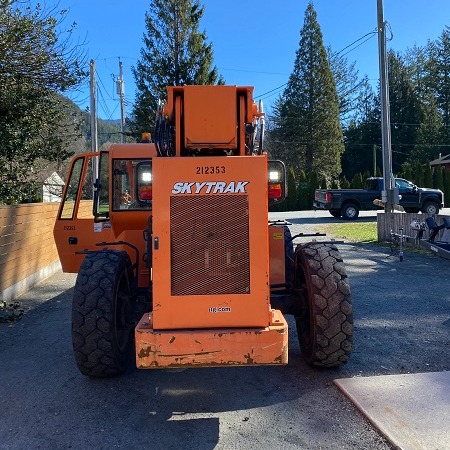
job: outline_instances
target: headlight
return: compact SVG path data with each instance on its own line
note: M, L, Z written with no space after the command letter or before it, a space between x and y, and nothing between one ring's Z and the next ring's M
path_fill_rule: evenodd
M151 183L152 179L152 173L150 172L142 172L141 175L141 181L147 183Z
M279 182L281 178L281 176L280 172L276 171L269 171L269 182Z

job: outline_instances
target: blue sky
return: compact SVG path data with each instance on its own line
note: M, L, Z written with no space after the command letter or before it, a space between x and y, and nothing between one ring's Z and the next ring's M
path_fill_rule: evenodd
M200 0L206 9L201 24L213 46L215 63L227 84L255 86L255 96L262 96L267 110L281 90L266 94L286 83L292 70L308 0L259 1L237 0ZM135 92L131 66L136 64L143 43L142 37L145 30L144 17L150 0L108 0L59 0L59 7L68 9L67 25L76 21L75 38L85 41L89 60L95 58L99 88L99 117L106 119L120 117L120 108L113 80L119 73L119 57L123 64L127 115L130 111ZM384 14L393 31L393 40L388 43L388 48L401 51L416 44L423 45L430 39L436 39L450 22L450 0L408 0L384 0ZM335 51L340 51L353 42L375 29L377 24L377 0L315 0L314 4L325 43ZM377 38L375 34L368 41L355 48L351 47L343 52L350 62L354 61L361 77L366 73L375 85L378 78L378 49ZM89 105L88 80L79 93L71 93L71 97L82 109ZM53 0L47 0L47 5L51 5Z

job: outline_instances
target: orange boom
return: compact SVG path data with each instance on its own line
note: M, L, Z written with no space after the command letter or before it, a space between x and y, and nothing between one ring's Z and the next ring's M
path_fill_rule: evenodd
M78 273L72 306L72 335L75 358L81 373L93 377L101 377L124 372L134 339L137 368L190 367L232 365L286 364L288 360L288 329L285 314L294 314L303 357L310 365L335 366L346 362L350 355L353 330L350 291L344 265L336 247L323 243L307 243L294 246L287 223L268 222L268 204L283 201L286 195L285 167L281 161L268 160L263 148L264 112L253 101L251 87L221 86L167 87L168 101L158 109L153 143L112 145L108 152L81 154L73 158L54 232L63 270Z

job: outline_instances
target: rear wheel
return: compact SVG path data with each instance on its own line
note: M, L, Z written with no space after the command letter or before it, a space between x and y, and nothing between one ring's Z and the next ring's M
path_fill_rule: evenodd
M423 205L422 212L424 213L434 215L439 213L439 206L436 202L432 201L428 201Z
M341 211L339 210L329 210L330 214L334 217L339 218L337 217L341 217Z
M348 203L344 205L343 205L341 209L341 217L347 220L354 220L358 218L359 214L359 208L356 204L352 203Z
M343 261L336 247L328 244L310 243L296 247L295 291L302 302L302 307L295 316L300 346L303 358L309 365L324 367L335 367L346 363L349 359L352 350L353 330L353 321L351 297L347 274Z
M79 370L85 375L92 377L104 377L116 375L122 373L126 370L129 360L133 326L132 317L132 302L130 289L132 277L131 263L126 252L105 250L100 252L88 254L82 264L75 284L72 308L72 340L75 359Z

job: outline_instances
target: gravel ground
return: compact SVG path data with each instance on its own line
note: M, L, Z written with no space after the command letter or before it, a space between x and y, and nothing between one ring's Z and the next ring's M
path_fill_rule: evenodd
M354 351L349 363L338 370L313 370L302 362L294 326L290 332L289 365L284 367L228 368L151 371L131 370L121 377L102 380L90 380L79 373L73 361L70 333L70 310L74 275L58 273L17 300L26 311L22 319L11 323L0 323L0 450L35 449L213 449L375 449L391 449L389 445L332 383L333 379L384 374L412 373L450 370L450 293L449 284L450 262L432 255L405 253L404 262L389 256L389 250L383 247L338 244L346 265L351 285L355 323ZM313 231L316 222L292 217L292 233Z

